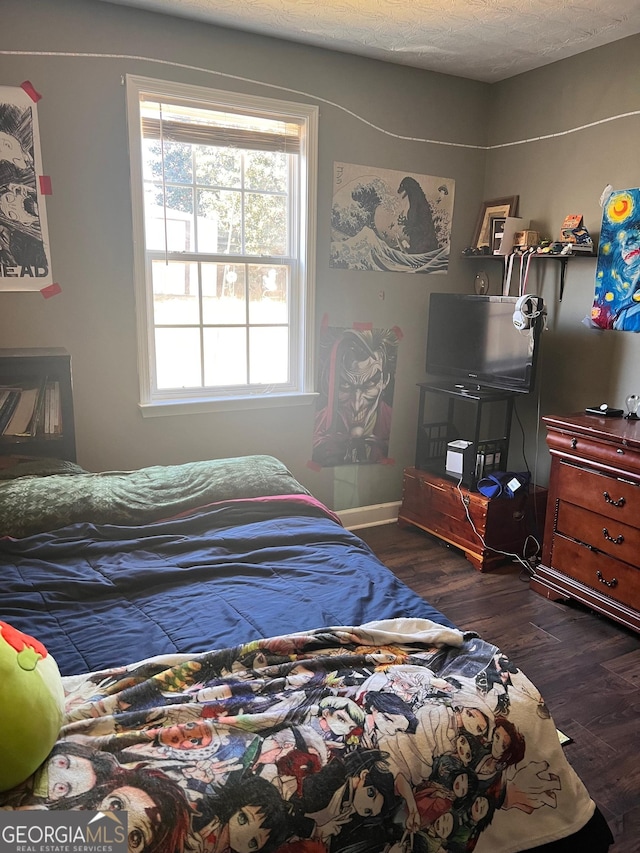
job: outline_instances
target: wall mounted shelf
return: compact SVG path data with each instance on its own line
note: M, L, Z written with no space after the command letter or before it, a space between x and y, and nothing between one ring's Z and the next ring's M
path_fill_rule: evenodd
M575 260L596 259L598 255L589 253L578 253L569 255L565 255L545 253L534 253L530 256L532 261L553 262L560 263L560 282L559 301L562 301L563 297L565 284L567 262ZM475 262L482 261L498 261L503 262L507 256L502 255L484 254L486 255L476 254L474 255L461 255L462 259Z

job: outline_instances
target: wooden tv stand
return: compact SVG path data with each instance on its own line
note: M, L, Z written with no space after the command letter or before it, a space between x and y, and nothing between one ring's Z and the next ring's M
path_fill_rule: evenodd
M636 631L640 631L640 421L583 414L542 417L547 429L547 442L552 459L549 483L549 500L541 566L537 567L530 583L531 589L553 600L574 599Z
M398 519L399 526L415 526L462 550L469 561L478 571L487 571L517 555L522 556L528 536L534 533L541 537L544 524L547 490L539 487L532 488L513 498L501 497L490 499L478 492L457 485L457 481L431 472L408 467L404 472L402 501ZM529 553L536 553L534 548Z

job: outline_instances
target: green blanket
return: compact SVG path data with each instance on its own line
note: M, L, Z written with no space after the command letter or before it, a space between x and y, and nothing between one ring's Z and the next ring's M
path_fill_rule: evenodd
M90 473L75 465L48 460L23 463L3 471L0 480L0 536L22 537L52 530L76 522L119 524L142 524L174 515L180 512L217 501L287 494L309 494L281 462L270 456L254 455L250 456L163 466L153 466L133 471Z

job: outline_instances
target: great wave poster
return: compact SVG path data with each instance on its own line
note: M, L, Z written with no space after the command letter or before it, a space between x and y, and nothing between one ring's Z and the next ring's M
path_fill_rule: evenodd
M334 169L330 265L335 268L408 273L447 273L455 183L453 179L335 162Z

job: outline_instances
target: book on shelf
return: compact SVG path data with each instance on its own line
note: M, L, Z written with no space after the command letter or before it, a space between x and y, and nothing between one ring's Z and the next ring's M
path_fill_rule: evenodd
M14 389L0 387L0 416L11 394Z
M4 388L0 390L0 435L4 434L6 428L14 413L21 395L21 390L14 388Z
M19 394L16 406L9 420L4 429L3 434L7 436L24 436L31 435L30 428L37 405L40 389L37 387L19 389Z
M44 432L45 416L46 412L48 380L46 376L40 383L24 382L21 387L16 387L0 389L0 434L9 437L34 437Z
M62 431L61 405L59 383L58 381L51 380L47 382L45 392L43 428L45 435L60 435Z
M44 410L46 394L47 377L45 376L40 385L36 403L33 414L26 431L28 435L35 436L43 432Z

